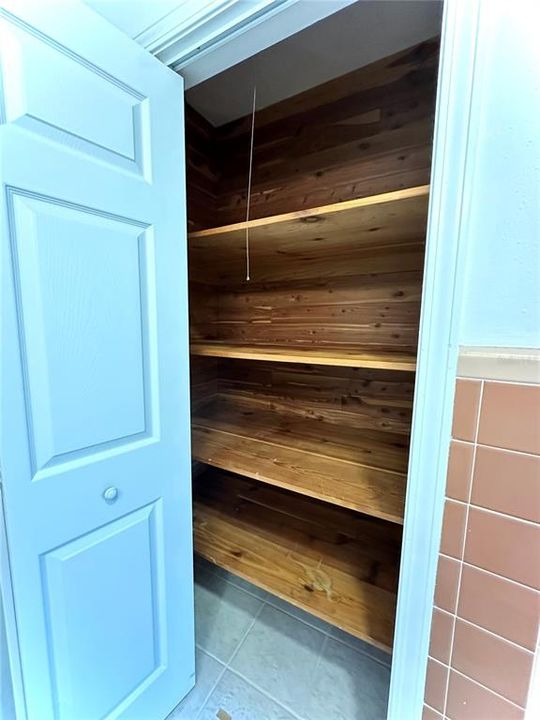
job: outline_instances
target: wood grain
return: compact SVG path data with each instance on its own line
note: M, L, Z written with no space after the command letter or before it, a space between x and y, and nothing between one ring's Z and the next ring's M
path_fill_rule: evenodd
M195 460L239 474L398 523L402 523L406 480L407 444L400 436L394 437L390 433L371 431L349 431L346 427L300 418L287 418L273 410L250 406L249 401L239 402L233 397L220 397L207 406L198 409L192 420L192 453Z
M211 471L200 477L196 484L194 508L194 538L196 551L211 561L358 637L386 649L391 648L392 642L400 546L399 528L289 493L233 476Z
M390 433L404 435L407 440L410 430L414 384L414 375L395 372L363 369L277 363L236 361L219 361L218 395L232 397L236 403L249 401L253 409L272 410L279 414L283 420L299 418L322 423L322 432L328 423L348 429L357 436L364 430L386 431Z
M385 58L259 111L256 116L255 159L251 200L251 217L262 217L429 183L439 44L438 39L434 38ZM194 110L186 106L186 138L188 173L188 216L191 229L240 221L245 217L246 192L249 157L251 118L247 116L222 127L214 128Z
M415 357L419 322L422 275L419 269L423 261L423 252L419 249L411 253L399 252L392 254L368 254L354 263L325 255L317 259L320 277L260 281L220 287L200 298L191 334L193 342L220 342L224 344L275 346L293 351L300 349L334 353L341 349L347 354L399 353ZM303 263L299 257L293 263L279 256L276 266L253 257L254 272L263 266L265 275L289 275L309 272L315 261L313 255ZM228 269L227 260L216 265L217 272L240 275L241 267ZM351 272L359 266L366 274L332 278L331 272ZM395 264L396 272L388 272L390 261Z
M246 346L216 342L208 343L191 343L191 354L195 356L201 356L255 360L261 360L288 363L295 363L362 368L376 368L412 372L416 367L416 360L414 355L404 353L375 351L362 353L353 348L330 348L323 350L310 347L304 348L298 348L257 345Z
M435 39L400 52L256 113L253 179L250 212L251 282L245 282L245 223L250 117L216 129L192 112L187 123L190 294L193 379L193 456L207 469L195 482L195 546L204 557L359 637L387 649L392 643L420 309L439 42Z
M225 344L279 346L294 345L322 349L329 345L333 352L340 346L361 354L378 350L415 355L420 310L421 272L424 255L423 241L417 240L425 231L428 187L421 187L311 210L308 216L304 211L250 222L251 282L245 283L245 224L196 232L190 235L190 274L194 290L202 285L220 284L213 300L210 293L197 305L199 314L192 336L193 340L221 341ZM321 218L324 228L317 228Z
M217 242L221 246L245 241L245 233L248 228L252 243L270 243L273 250L277 247L286 247L290 243L294 246L300 246L304 243L330 244L335 241L374 244L387 242L394 244L402 240L415 239L424 235L425 231L429 185L416 187L277 215L193 232L189 236L190 249L213 248Z
M438 40L434 39L390 56L258 112L255 121L255 146L250 211L251 217L263 217L291 210L296 210L429 182L438 54ZM218 129L217 136L222 172L217 183L217 219L222 218L221 224L242 220L245 215L250 119L246 117Z

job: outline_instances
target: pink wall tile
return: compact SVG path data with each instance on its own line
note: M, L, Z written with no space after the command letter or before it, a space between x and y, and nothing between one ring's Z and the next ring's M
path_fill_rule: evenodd
M425 702L438 711L443 712L448 670L446 666L430 658L428 660L426 681Z
M458 619L456 624L452 662L452 667L502 696L519 705L524 706L526 701L533 658L533 654L487 632Z
M443 720L443 716L440 713L436 712L431 708L426 705L424 705L422 717L422 720Z
M441 542L441 552L446 555L461 559L462 554L465 529L466 507L464 504L448 500L445 504Z
M521 720L524 716L524 711L467 678L457 673L452 671L450 677L448 694L447 715L450 720Z
M475 439L481 387L481 381L475 380L468 380L458 379L456 385L452 434L453 439L473 441Z
M540 588L540 526L498 514L471 507L470 511L465 550L465 561L471 564L538 589Z
M453 424L448 464L445 507L434 602L429 664L423 720L523 720L540 618L540 386L515 382L457 379ZM441 688L449 679L447 699L441 701Z
M492 382L486 382L484 388L478 438L479 443L492 446L540 454L540 386Z
M473 460L474 445L456 440L451 442L447 475L447 484L446 493L449 498L468 502Z
M531 589L485 572L476 568L464 565L462 575L458 612L459 616L524 647L534 650L537 638L538 620L540 616L540 592Z
M540 523L540 456L527 455L483 446L477 448L472 495L472 503L487 508Z
M448 663L450 659L451 644L454 620L454 616L439 609L435 608L433 612L430 642L429 655L434 658L444 663Z
M438 565L435 593L435 606L449 612L455 612L457 602L457 590L460 565L459 561L453 559L440 554Z

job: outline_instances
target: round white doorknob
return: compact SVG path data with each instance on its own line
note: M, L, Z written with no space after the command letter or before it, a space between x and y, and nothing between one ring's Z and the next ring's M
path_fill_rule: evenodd
M111 503L115 501L117 499L118 495L118 490L116 487L112 486L108 488L103 492L103 497L107 502Z

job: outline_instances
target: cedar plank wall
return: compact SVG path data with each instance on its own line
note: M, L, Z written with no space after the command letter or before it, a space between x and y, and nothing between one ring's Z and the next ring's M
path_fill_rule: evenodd
M429 40L266 108L256 113L254 156L250 217L255 218L313 207L423 184L429 183L439 44L438 40ZM246 189L250 136L250 116L218 128L215 136L221 170L217 182L216 226L245 220Z
M432 39L257 112L251 217L259 217L429 183L439 41ZM216 293L210 284L215 281L207 261L198 268L191 257L192 339L238 342L325 343L354 343L414 351L417 336L423 259L423 237L394 257L376 247L365 249L353 245L341 265L357 268L358 278L330 279L328 257L321 251L318 278L297 279L299 268L307 268L306 262L284 265L285 260L264 258L264 268L275 267L281 283L261 284L256 275L249 287L230 282ZM245 197L248 163L250 120L249 116L216 129L188 106L186 131L188 163L188 214L191 230L239 221L245 218ZM233 260L229 246L225 257L211 256L219 269ZM272 307L271 317L259 317L254 307ZM290 309L289 293L300 293L294 308ZM278 312L285 296L288 315ZM245 268L238 266L233 274L241 278ZM332 256L331 268L337 273L336 257ZM338 308L338 296L349 304ZM288 271L297 273L284 283ZM351 291L357 302L350 304Z
M283 421L316 420L325 425L345 427L354 431L381 430L406 437L407 444L410 431L414 383L408 374L352 368L265 362L258 361L237 363L223 361L220 368L218 382L218 394L231 402L241 406L278 411ZM401 445L404 438L395 438Z
M251 217L260 217L340 201L429 182L439 40L431 40L400 52L257 112ZM245 218L245 197L248 163L250 116L216 129L188 105L186 111L187 194L189 230L194 230L239 221ZM394 288L386 289L385 274L362 256L362 263L353 263L360 272L369 272L379 292L381 307L375 306L365 279L333 282L328 289L310 279L301 283L302 301L294 311L312 313L310 294L333 293L330 319L320 318L320 300L315 321L334 323L335 301L352 283L358 307L357 317L350 314L357 306L347 304L347 341L356 341L353 324L359 323L358 342L412 348L416 345L423 250L405 268L402 261L388 276ZM265 341L270 325L253 322L259 317L251 316L253 305L276 305L276 291L286 295L297 286L267 287L251 283L251 297L242 286L216 289L204 268L192 268L190 284L191 330L193 339L218 339L222 325L230 335L237 325L216 320L240 320L246 312L246 322L237 326L242 339ZM192 357L194 409L217 393L218 363ZM273 341L289 342L292 329L287 318L284 326L274 318L272 324ZM324 338L317 327L315 335L309 325L295 328L295 342L309 342L312 337ZM363 287L370 315L379 309L377 317L364 318ZM328 340L340 342L337 326ZM385 256L380 262L389 270L389 258Z
M214 128L195 110L186 104L185 109L185 120L187 203L188 231L211 226L215 224L214 216L216 199L215 190L217 179L217 166L215 161L214 140ZM196 413L197 409L211 400L217 392L217 361L211 358L192 357L190 363L191 389L191 402L192 412ZM205 318L213 317L206 301L209 290L204 284L190 281L190 328L197 328L199 315L203 313ZM205 468L194 461L194 474Z
M187 185L187 203L188 231L210 227L216 225L215 216L217 183L219 173L214 139L215 129L203 116L186 103L185 108L186 175Z
M429 183L439 47L437 38L419 44L261 110L256 113L254 159L250 217L255 218L312 207ZM244 220L250 137L251 118L247 116L215 129L198 112L186 105L186 140L189 229L200 229Z

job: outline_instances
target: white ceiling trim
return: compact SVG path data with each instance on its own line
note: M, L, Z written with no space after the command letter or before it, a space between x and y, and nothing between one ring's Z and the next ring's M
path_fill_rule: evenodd
M157 57L176 70L185 66L194 56L206 53L218 45L231 39L231 35L245 30L300 0L254 0L248 3L235 0L186 0L176 9L139 34L135 39Z
M334 0L330 2L307 2L303 0L240 0L185 0L180 6L137 35L136 41L173 69L180 72L184 77L186 89L193 86L340 9L350 4L354 0Z

